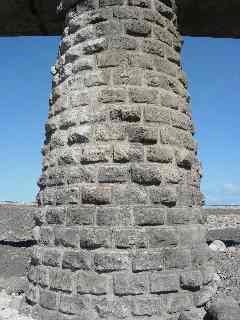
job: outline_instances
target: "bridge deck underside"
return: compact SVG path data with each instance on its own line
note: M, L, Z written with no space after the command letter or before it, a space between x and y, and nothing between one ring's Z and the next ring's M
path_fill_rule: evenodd
M196 36L227 37L240 37L240 0L235 0L177 0L179 8L179 25L183 35ZM56 15L57 0L9 0L7 1L2 1L0 9L0 36L13 36L36 35L60 35L63 23L63 18Z

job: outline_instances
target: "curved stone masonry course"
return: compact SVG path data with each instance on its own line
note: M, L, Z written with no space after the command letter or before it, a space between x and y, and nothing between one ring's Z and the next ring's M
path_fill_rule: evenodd
M177 19L174 1L124 0L92 0L78 3L66 12L65 26L56 65L52 68L53 82L43 153L43 169L39 184L38 202L42 212L37 220L39 227L38 245L34 249L28 277L30 285L26 295L34 318L58 320L89 319L155 319L157 318L176 320L182 311L200 308L206 303L202 296L212 284L214 278L210 273L207 282L205 278L212 261L206 242L206 233L201 214L202 195L200 191L201 167L197 157L197 145L193 138L194 127L188 106L189 100L186 77L181 67L180 55L182 42L176 23Z

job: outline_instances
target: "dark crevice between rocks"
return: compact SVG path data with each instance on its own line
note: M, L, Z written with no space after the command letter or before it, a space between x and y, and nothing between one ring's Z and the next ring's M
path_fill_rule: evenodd
M19 248L28 248L33 246L37 244L38 243L34 240L27 240L17 241L13 241L1 240L0 242L0 246L9 246Z

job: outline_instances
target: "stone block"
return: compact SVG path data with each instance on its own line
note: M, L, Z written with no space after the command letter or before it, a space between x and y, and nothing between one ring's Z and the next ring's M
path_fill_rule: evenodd
M103 167L99 167L98 176L98 181L101 183L122 183L128 181L129 172L129 168L126 166L105 166Z
M48 268L41 266L39 266L37 270L37 282L40 286L44 288L44 287L48 287L49 283L49 275Z
M187 290L194 291L199 290L202 285L202 275L200 271L186 271L180 274L180 284L182 288Z
M126 319L129 313L129 308L127 304L122 300L118 299L113 299L106 298L99 300L96 304L96 310L100 318L107 319Z
M104 103L111 103L124 102L126 99L126 91L125 91L122 89L103 89L100 91L100 95L98 97L98 101Z
M177 200L177 196L176 187L174 186L169 186L171 185L167 186L153 187L149 190L150 197L150 200L155 204L159 203L167 206L172 207L176 204Z
M158 102L158 90L149 88L145 89L141 88L142 89L134 88L136 89L131 89L129 92L130 101L131 101L134 103L144 103L153 104Z
M81 58L74 62L72 70L74 74L76 74L82 71L87 70L92 70L94 66L94 62L92 58L92 56L87 57Z
M67 182L69 185L78 183L89 182L87 183L95 182L96 178L96 168L92 166L76 166L74 167L68 167L68 171L67 174L68 174L67 178ZM77 193L78 189L76 187L75 196L73 196L77 199L72 201L71 199L69 202L77 202L78 204L78 200L77 200L79 196ZM71 194L71 190L67 191Z
M156 122L164 124L170 124L170 114L168 108L156 106L147 106L144 110L144 120L147 122Z
M153 28L153 34L157 40L158 40L170 46L172 45L173 38L170 32L163 28L159 26L155 25Z
M110 114L110 119L114 121L122 121L133 122L137 122L141 120L141 110L139 106L115 106L111 109ZM123 71L124 70L120 69L119 70L121 77L125 76L124 75ZM128 77L128 74L125 75Z
M117 143L119 144L114 145L113 156L114 162L125 163L125 162L138 161L143 161L144 153L144 147L140 144L132 144L134 143L128 144L121 144Z
M97 62L97 66L100 68L105 68L121 66L121 65L123 62L127 62L127 55L123 50L123 52L119 50L113 49L109 49L109 50L99 53L96 57Z
M169 61L157 56L155 56L154 59L154 64L156 71L160 72L173 77L176 77L176 65L170 62Z
M149 146L147 150L147 160L152 162L167 163L172 162L174 156L174 152L172 148L168 146L162 145L156 145L152 146Z
M77 270L89 270L91 267L91 255L90 253L83 250L79 250L81 251L65 251L63 254L62 268L65 269L69 269L74 271Z
M153 144L157 143L158 137L158 133L156 129L151 127L135 126L137 127L131 127L128 129L128 133L129 141L132 142L140 143Z
M124 35L113 35L115 36L111 36L111 38L109 41L109 48L120 50L132 50L137 49L138 45L138 44L135 38Z
M91 136L91 126L89 125L83 125L81 126L76 128L72 128L68 136L68 143L70 146L75 144L79 144L88 143Z
M148 199L146 191L144 187L138 186L134 184L130 184L128 185L117 185L113 187L113 199L114 203L121 205L140 204L146 203Z
M136 297L133 302L132 312L134 316L143 316L150 317L154 315L159 315L159 317L162 313L164 308L162 303L162 299L159 297Z
M87 73L87 74L84 79L84 84L87 88L103 86L104 85L108 85L109 81L109 74L108 74L105 72L101 72L95 73L97 72L93 72L91 73Z
M167 227L149 227L145 229L149 240L149 247L152 248L176 247L178 245L179 241L179 235L176 229L175 228Z
M82 190L82 202L88 204L94 204L99 205L110 204L111 202L111 187L105 186L92 186L88 185L90 186L84 186Z
M129 67L131 68L135 68L141 70L152 70L153 68L153 61L152 57L146 54L142 53L132 53L134 54L129 54L128 61ZM156 90L155 93L153 89L152 94L155 94L154 95L151 100L149 93L150 93L149 89L151 90L151 88L147 88L143 91L141 96L140 91L139 92L138 88L131 88L129 91L129 95L132 102L141 103L147 102L152 103L157 103L158 101L158 95Z
M130 248L146 248L147 246L147 240L146 235L144 230L128 228L129 229L121 229L114 232L115 244L117 248L125 248L123 249Z
M65 220L66 213L66 209L63 207L50 207L46 209L45 217L48 224L64 224ZM37 222L39 221L38 225L39 224L42 224L42 220L41 222L37 217ZM41 211L43 211L42 209Z
M106 125L100 125L96 126L95 131L95 136L97 141L105 141L103 142L118 140L124 140L126 136L126 128L124 124L115 124L114 126Z
M138 184L145 185L158 185L160 184L162 179L161 168L158 166L151 165L147 165L134 164L131 168L131 175L132 181Z
M129 7L127 6L123 8L123 7L118 6L114 8L113 9L113 14L114 18L123 19L138 19L140 13L140 9L135 7Z
M218 285L215 283L202 287L200 291L197 291L194 295L194 302L196 307L202 307L208 303L216 294L217 293Z
M107 42L105 38L97 38L99 39L90 40L84 43L83 47L82 49L84 54L89 55L102 51L107 48Z
M56 227L54 231L55 237L55 241L56 245L62 246L66 247L79 248L80 239L79 230L77 227L70 227L66 228L60 227Z
M34 286L31 284L30 284L25 294L26 300L28 302L34 305L34 304L38 303L38 287Z
M83 164L93 163L102 162L107 162L110 160L111 156L111 148L110 146L100 145L101 144L94 146L89 145L85 145L82 150L82 154L81 161Z
M172 314L179 312L187 311L192 309L193 305L193 302L192 295L188 293L182 292L178 292L180 293L173 293L166 296L166 304L168 312Z
M69 271L60 270L56 270L52 269L49 273L49 285L50 289L63 291L70 292L72 291L72 273Z
M180 288L179 285L179 277L178 273L162 272L153 272L150 276L150 289L151 293L156 293L160 294L165 293L178 292Z
M81 230L80 235L80 244L81 248L90 250L97 249L103 247L107 248L111 247L111 241L112 243L111 235L111 231L110 229L95 227L93 228L85 228Z
M53 245L54 241L54 233L52 228L48 227L41 227L40 230L40 238L39 240L40 244L49 245Z
M89 299L88 297L78 296L72 296L61 294L60 297L59 309L60 311L61 312L72 315L82 315L83 311L86 311L89 307L90 304Z
M163 16L170 20L172 20L174 18L174 14L173 5L172 3L167 1L168 2L163 1L163 2L156 1L154 2L155 6L155 9Z
M74 206L68 207L67 212L66 224L69 225L92 225L94 222L95 216L95 212L96 210L94 206L86 206L80 205L82 206Z
M165 48L162 42L161 42L157 40L148 39L144 39L143 41L142 48L143 51L149 54L155 54L161 57L164 57L165 53Z
M161 208L150 207L138 206L140 207L135 207L133 210L134 221L136 225L142 226L146 226L163 225L165 221L166 212L165 209Z
M78 294L86 294L99 295L103 295L107 293L107 286L108 284L107 277L103 275L91 271L83 272L85 271L81 271L77 273L76 288Z
M115 68L113 75L113 84L116 86L125 85L134 86L138 86L142 85L142 77L143 79L142 73L143 73L141 69L137 67L126 68L126 67ZM128 112L126 109L126 111L122 113L122 121L132 122L136 122L140 120L141 114L138 113L131 108Z
M131 209L127 207L115 208L117 207L110 207L104 208L106 207L101 207L97 209L96 224L102 226L127 226L132 224Z
M177 225L194 224L201 223L202 219L203 219L202 214L203 214L201 209L199 208L170 208L172 209L167 209L167 223L170 225Z
M139 272L153 270L161 271L163 267L163 256L161 252L143 251L139 251L138 253L134 254L132 261L132 266L133 272Z
M149 23L137 20L131 20L125 24L126 33L133 36L145 37L149 35L150 35L151 31L151 26Z
M199 246L199 244L203 244L206 243L206 229L204 226L200 225L196 225L192 224L192 225L178 227L181 228L178 230L180 237L180 241L182 246L189 247Z
M96 253L94 256L94 263L96 271L101 272L110 272L115 271L126 270L129 266L130 261L129 260L129 255L126 253L122 253L118 251L116 252L100 253Z
M120 296L135 295L139 295L143 294L146 290L147 286L147 275L142 273L143 274L134 274L122 273L118 273L114 275L113 280L113 286L115 295Z
M185 130L189 130L191 131L193 129L192 124L192 119L187 115L181 112L177 111L172 111L171 114L171 118L173 127L179 128Z
M61 252L59 250L53 249L47 249L46 251L45 249L42 258L42 263L47 266L58 267L60 266L61 256Z
M174 248L166 248L163 253L164 261L164 265L166 269L184 269L189 267L190 265L191 267L191 251L190 249Z
M56 310L57 308L57 295L56 293L51 291L45 290L40 289L39 292L39 303L41 307L51 310Z
M182 146L182 142L181 138L182 134L176 129L171 127L162 127L160 128L160 132L161 142L164 144L168 144L176 146Z

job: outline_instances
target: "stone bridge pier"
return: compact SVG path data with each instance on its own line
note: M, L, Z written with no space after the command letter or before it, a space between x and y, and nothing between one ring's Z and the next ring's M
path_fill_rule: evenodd
M59 8L65 16L65 25L56 65L52 68L53 86L46 129L46 136L43 148L43 169L39 184L38 202L41 208L41 214L37 219L38 243L32 256L28 277L30 286L26 296L33 318L44 320L147 320L204 319L203 307L216 290L214 269L206 241L204 218L201 213L202 197L200 190L201 166L197 156L197 144L193 138L194 130L189 104L186 77L181 66L181 52L182 40L178 30L175 0L88 0L84 1L63 1Z

